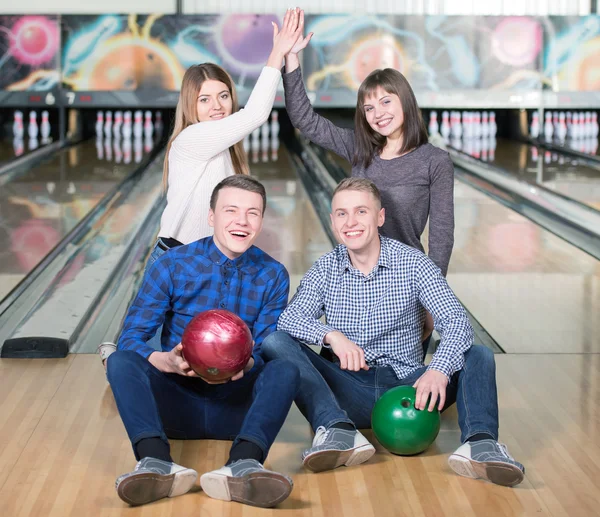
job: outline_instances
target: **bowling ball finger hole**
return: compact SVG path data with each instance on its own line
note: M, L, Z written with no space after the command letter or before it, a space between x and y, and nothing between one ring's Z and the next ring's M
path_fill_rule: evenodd
M404 408L408 408L412 406L410 399L403 399L401 402L401 406Z

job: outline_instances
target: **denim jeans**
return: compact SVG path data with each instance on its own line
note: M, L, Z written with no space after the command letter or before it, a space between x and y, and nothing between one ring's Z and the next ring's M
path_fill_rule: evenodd
M156 243L147 261L144 273L145 275L149 268L160 256L167 252L164 250ZM162 350L161 342L162 324L157 330L154 336L145 343L158 351Z
M268 361L283 358L294 363L299 368L301 383L295 402L314 430L320 426L329 427L335 423L344 422L352 423L358 428L371 428L371 413L375 403L381 395L391 388L402 385L412 385L428 369L424 366L405 378L399 380L390 366L380 366L356 372L339 369L339 364L323 358L306 345L302 344L285 332L278 331L267 337L262 345L262 353ZM447 388L445 409L456 401L462 443L476 433L486 433L498 439L498 409L494 357L492 351L483 346L474 345L465 354L465 366L452 376Z
M246 440L258 445L264 453L263 461L283 424L298 390L300 377L296 365L284 360L276 360L253 368L240 380L212 386L200 379L165 373L158 370L145 358L133 351L116 351L107 359L107 376L113 392L119 412L138 460L136 444L144 438L158 437L168 443L168 439L201 439Z

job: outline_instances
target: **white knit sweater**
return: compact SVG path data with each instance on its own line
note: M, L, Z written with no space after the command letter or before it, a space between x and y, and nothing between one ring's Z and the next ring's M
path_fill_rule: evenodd
M213 230L208 224L208 217L210 197L213 189L221 180L235 173L228 148L237 143L267 121L273 105L281 74L278 69L265 66L244 108L220 120L196 123L183 130L173 142L169 154L169 169L167 199L167 205L162 215L159 236L174 238L186 244L213 234Z

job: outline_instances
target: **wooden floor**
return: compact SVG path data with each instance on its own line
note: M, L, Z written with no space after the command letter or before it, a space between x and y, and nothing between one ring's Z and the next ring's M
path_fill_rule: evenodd
M377 516L550 516L587 517L600 514L600 356L595 354L527 355L496 355L501 419L501 438L514 456L526 465L526 480L517 488L512 489L458 477L447 467L447 456L460 444L455 409L444 414L442 430L436 442L424 455L408 458L393 456L380 448L372 460L365 465L317 474L302 470L299 454L312 440L308 425L294 407L272 450L266 465L291 475L295 484L291 497L276 510L266 510L212 500L200 491L138 508L129 508L117 496L113 484L117 475L132 470L135 461L98 356L79 354L60 360L0 360L0 515L8 517L169 516L186 517L285 515L323 517L343 515L364 517ZM230 443L218 441L173 441L173 459L202 473L224 465Z

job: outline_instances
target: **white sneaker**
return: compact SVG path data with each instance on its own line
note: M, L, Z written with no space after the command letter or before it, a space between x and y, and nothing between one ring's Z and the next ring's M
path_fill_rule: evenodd
M270 508L284 501L292 491L293 485L291 478L282 474L265 469L261 463L253 459L243 459L214 471L203 474L200 479L200 483L204 491L209 497L226 501L235 501L246 504L266 508Z
M116 489L120 499L133 506L149 503L165 497L174 497L187 493L193 486L197 478L197 472L192 469L186 468L177 464L149 457L145 457L138 462L133 472L121 475L116 481Z
M313 472L317 472L333 469L343 465L348 466L358 465L369 460L375 452L374 446L357 430L347 430L335 428L324 429L321 425L317 430L311 447L303 452L302 457L304 466Z
M97 351L99 354L103 365L106 371L106 361L109 356L116 351L117 347L115 343L109 342L104 342L97 347Z

